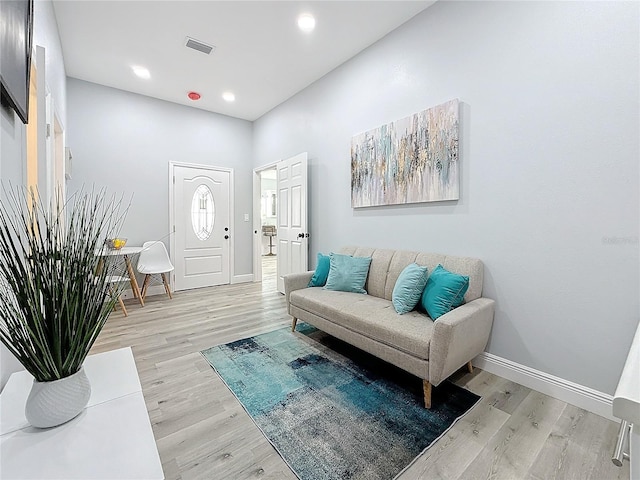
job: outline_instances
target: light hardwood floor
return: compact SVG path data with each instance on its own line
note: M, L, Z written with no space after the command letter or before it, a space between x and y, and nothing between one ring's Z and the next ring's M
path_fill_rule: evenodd
M283 296L275 291L275 277L261 283L240 284L177 292L172 301L165 296L148 297L144 308L128 300L129 317L125 317L118 309L112 314L91 353L132 346L166 479L296 479L293 474L199 352L211 346L266 332L290 323ZM617 433L617 425L608 420L476 368L473 374L460 372L451 377L456 383L482 396L482 400L408 469L400 479L517 479L536 480L559 479L594 480L629 479L628 461L622 468L615 467L610 459ZM265 267L268 272L273 263Z

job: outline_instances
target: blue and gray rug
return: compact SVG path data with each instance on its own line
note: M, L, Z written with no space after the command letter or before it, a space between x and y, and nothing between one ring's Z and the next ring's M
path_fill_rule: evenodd
M403 470L479 400L478 396L446 381L433 390L433 408L427 411L423 406L421 380L319 331L307 324L298 324L297 332L293 333L287 328L207 349L202 353L238 399L265 435L296 474L303 480L374 479L392 479Z

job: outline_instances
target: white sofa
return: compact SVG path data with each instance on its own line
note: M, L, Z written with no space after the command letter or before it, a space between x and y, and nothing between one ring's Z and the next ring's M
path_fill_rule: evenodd
M466 365L471 369L471 360L486 348L494 316L494 300L482 297L483 265L479 259L408 251L368 248L351 246L343 248L339 253L372 258L365 287L368 294L363 294L328 290L321 287L307 287L313 272L287 275L284 280L288 313L293 317L292 332L299 319L409 372L423 379L425 408L431 408L431 385L436 386L457 370ZM402 315L396 313L391 300L395 283L403 269L412 262L427 267L430 273L439 264L449 271L469 276L469 287L464 297L464 304L441 316L434 322L428 315L415 310Z

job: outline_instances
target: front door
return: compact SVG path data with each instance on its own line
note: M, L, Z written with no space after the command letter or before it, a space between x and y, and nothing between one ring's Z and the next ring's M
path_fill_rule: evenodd
M231 202L231 190L232 170L227 169L178 165L173 165L173 192L174 246L172 250L175 268L174 289L181 290L226 284L230 282Z
M299 273L307 271L308 265L307 195L307 153L305 152L277 163L277 263L277 287L279 292L284 293L284 275L291 273Z

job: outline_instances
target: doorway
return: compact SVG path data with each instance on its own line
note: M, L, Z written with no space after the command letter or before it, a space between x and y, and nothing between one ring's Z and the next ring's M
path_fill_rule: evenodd
M277 169L274 167L260 171L260 234L262 275L261 279L264 290L275 290L276 286L277 252L277 174Z
M271 289L271 276L263 278L263 272L269 264L269 272L274 271L269 259L276 259L275 265L276 279L274 288L284 294L283 276L290 273L298 273L307 271L308 265L307 196L307 153L303 152L290 158L254 169L253 191L254 233L254 282L264 282L267 278ZM263 189L263 172L265 179ZM275 221L275 228L271 225Z

